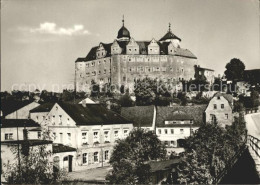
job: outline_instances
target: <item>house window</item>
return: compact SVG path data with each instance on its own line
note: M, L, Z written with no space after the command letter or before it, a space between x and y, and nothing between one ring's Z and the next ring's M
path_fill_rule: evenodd
M99 160L98 156L98 152L94 152L94 162L98 162L99 161L98 158Z
M98 71L98 75L102 74L101 73L101 71Z
M124 137L127 137L128 135L128 130L126 129L122 132L124 132Z
M70 145L71 141L71 133L67 133L68 142Z
M67 123L69 126L70 122L70 119L68 117L67 119Z
M175 141L170 141L170 146L174 146L175 145Z
M220 96L218 96L217 99L220 100Z
M82 163L85 164L87 164L88 160L87 161L88 157L87 153L83 153L82 158L83 156L82 160Z
M6 133L5 136L5 140L12 140L13 138L13 133Z
M87 132L82 132L82 144L87 144Z
M126 81L126 77L124 75L123 79L124 83Z
M99 142L99 136L98 132L94 132L93 135L93 142Z
M41 131L38 131L37 134L38 139L42 138L41 137Z
M214 109L217 109L217 104L214 104Z
M55 123L55 115L52 116L52 122L54 126Z
M221 104L221 109L224 109L224 104Z
M164 141L165 146L168 146L168 141Z
M190 124L193 124L193 120L190 120Z
M107 149L104 154L104 157L105 161L109 160L109 151Z
M165 134L168 134L168 130L166 129L164 129Z
M161 134L161 129L158 129L158 134Z
M57 136L55 132L53 132L53 140L56 140Z
M104 131L104 140L105 142L109 142L110 138L109 140L109 131Z
M225 118L228 119L228 114L225 114Z
M210 114L211 121L214 121L215 119L215 115L214 114Z
M86 65L87 69L89 67L89 63L87 63Z
M63 133L60 133L60 143L63 143Z
M106 69L104 69L104 74L106 74Z
M174 129L171 129L171 134L174 134Z
M59 123L61 126L62 122L62 115L59 115Z
M180 133L183 134L184 133L184 129L180 129Z
M101 63L101 61L98 61L98 65L102 64Z
M92 61L91 66L95 66L95 63L93 62Z
M119 131L115 130L117 131L114 131L114 138L117 139L118 139L119 135Z

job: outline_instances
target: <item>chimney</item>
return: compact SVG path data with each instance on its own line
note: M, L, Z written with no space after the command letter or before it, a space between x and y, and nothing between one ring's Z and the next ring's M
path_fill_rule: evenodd
M85 107L86 107L86 100L84 100L86 99L82 100L82 106Z

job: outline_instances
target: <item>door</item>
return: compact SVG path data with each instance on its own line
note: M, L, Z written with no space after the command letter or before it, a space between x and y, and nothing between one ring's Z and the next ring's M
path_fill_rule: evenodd
M69 155L69 159L68 163L69 161L68 168L68 172L72 172L72 164L73 156Z

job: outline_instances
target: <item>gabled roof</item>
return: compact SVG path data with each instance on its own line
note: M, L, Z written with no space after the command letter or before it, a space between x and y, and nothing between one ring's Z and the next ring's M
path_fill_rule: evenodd
M165 121L174 120L176 115L176 119L177 118L181 118L185 119L189 118L189 120L192 119L194 120L193 126L199 126L204 123L204 116L203 116L207 106L205 103L205 105L201 105L183 106L178 105L171 107L161 106L157 107L156 124L156 126L163 126L165 125ZM183 112L183 114L178 115L173 113L177 111L180 112ZM185 114L186 116L188 118L185 118Z
M126 107L122 107L121 110L121 115L126 118L132 121L133 121L134 128L135 127L152 127L153 121L154 110L154 106L152 105L150 106L144 106Z
M43 103L45 104L40 105L37 107L31 110L30 109L30 113L41 112L49 112L51 110L55 103L49 102L47 103Z
M61 103L58 103L63 110L75 121L77 125L100 125L121 124L127 124L131 123L130 121L124 118L118 114L112 111L107 109L101 105L99 104L86 104L86 107L80 104L76 104L64 102L59 102Z
M159 41L164 41L168 39L176 39L180 41L181 41L181 39L175 35L169 30Z
M6 128L21 127L40 127L40 125L34 121L30 119L1 119L1 128Z
M34 101L28 100L23 101L9 100L1 100L1 109L3 113L3 116L5 116L9 114L14 112L15 111L21 109L23 107L28 105L32 103Z

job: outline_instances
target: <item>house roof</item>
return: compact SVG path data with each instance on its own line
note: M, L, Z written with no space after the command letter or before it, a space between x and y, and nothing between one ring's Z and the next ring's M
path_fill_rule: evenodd
M53 153L58 153L67 152L71 152L76 151L76 148L70 147L71 146L66 146L62 144L59 144L53 143L52 148L53 146Z
M54 105L56 103L48 102L50 103L45 103L41 105L40 105L37 107L29 111L32 113L39 112L49 112Z
M21 109L23 107L28 105L32 103L34 101L28 100L23 101L9 100L1 100L1 109L3 113L3 116L5 116L9 114L14 112L15 111Z
M202 70L215 71L213 69L205 68L198 66L197 67L198 70Z
M34 146L48 144L54 143L52 141L48 140L39 140L33 139L31 140L15 140L1 141L1 144L5 144L9 145L11 144L15 145L19 144L23 144L27 142L28 142L29 146Z
M76 104L64 102L59 102L61 103L58 103L65 112L75 121L77 125L97 125L104 124L102 125L117 124L127 124L131 123L130 121L124 118L118 114L112 111L107 109L101 105L99 104L86 104L86 107L80 104Z
M1 128L5 128L20 127L40 127L40 125L34 121L30 119L1 119Z
M186 119L188 118L189 120L192 119L194 120L193 126L198 126L204 123L203 116L207 106L206 104L204 105L200 105L184 106L176 105L172 107L159 106L157 109L156 122L156 126L165 126L165 121L169 120L173 120L176 118ZM175 114L173 113L177 111L180 112L184 112L181 114ZM187 118L184 117L186 116ZM180 125L183 126L185 125Z
M173 113L168 117L168 120L192 120L194 119L193 116L190 115L183 111L177 110L175 111L171 112Z
M148 164L149 164L151 168L151 172L155 172L160 171L170 170L176 165L180 162L180 158L178 157L179 158L169 160L159 161L149 161Z
M175 48L175 52L174 55L178 56L182 56L184 57L197 59L197 58L192 52L187 49L179 48ZM85 58L79 58L75 61L78 62L95 60L96 58L96 51L98 47L99 46L96 46L92 48L91 49ZM139 50L140 54L147 55L148 53L148 46L150 43L150 41L136 41L136 42L139 46ZM160 47L160 54L163 55L167 55L168 53L168 46L170 42L162 42L164 43L157 42ZM130 42L128 41L117 41L117 42L122 49L122 53L120 54L126 54L126 45ZM105 57L107 57L111 56L111 45L114 43L107 43L109 44L103 43L102 43L107 53Z
M233 103L233 96L231 94L221 93L222 92L217 92L213 97L223 96L229 103L231 106Z
M132 121L133 121L134 128L135 127L152 127L153 121L154 110L154 106L152 105L150 106L144 106L126 107L122 107L121 110L121 115L126 118Z

